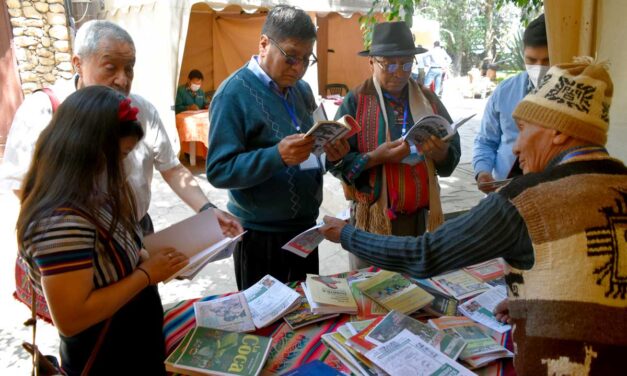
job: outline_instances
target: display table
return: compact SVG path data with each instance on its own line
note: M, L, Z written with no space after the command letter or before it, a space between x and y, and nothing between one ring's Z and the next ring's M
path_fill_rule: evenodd
M181 143L181 151L189 154L190 158L190 163L193 167L196 163L196 157L199 156L204 159L206 156L208 145L209 124L208 109L195 111L185 111L176 115L176 125Z
M335 332L339 326L350 320L350 315L343 315L303 327L293 331L282 318L274 323L253 333L255 334L272 338L272 346L261 375L278 375L317 359L338 370L349 375L351 371L322 343L321 336L326 333ZM164 317L164 329L166 349L166 354L170 354L185 336L196 325L193 302L211 300L233 294L231 293L183 301L167 310ZM515 376L511 360L502 360L474 372L481 376ZM511 335L507 335L505 346L512 349ZM287 285L295 289L299 282L294 282Z

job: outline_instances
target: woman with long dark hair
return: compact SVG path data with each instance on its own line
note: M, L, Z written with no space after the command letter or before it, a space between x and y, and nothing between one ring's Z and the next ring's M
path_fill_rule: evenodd
M53 321L60 333L62 368L70 375L79 375L90 362L90 374L164 374L163 310L156 285L189 262L184 255L172 249L165 249L148 259L142 255L142 237L135 208L133 193L126 180L122 161L144 134L136 119L137 109L132 107L129 100L114 90L103 86L91 86L75 92L63 102L37 142L33 161L22 186L21 211L16 225L20 256L26 261L34 289L44 293Z

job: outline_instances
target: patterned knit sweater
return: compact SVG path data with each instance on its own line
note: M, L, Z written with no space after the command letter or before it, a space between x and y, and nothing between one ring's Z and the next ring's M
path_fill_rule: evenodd
M515 364L518 375L612 375L624 372L624 359L627 354L627 168L618 161L607 158L567 162L537 174L526 175L501 190L500 194L509 197L525 221L534 248L535 262L530 270L511 269L506 278L510 291L510 313L515 323L514 339L516 346Z
M245 228L261 231L278 232L301 231L315 224L322 198L322 181L323 169L301 170L299 166L285 166L278 151L278 143L286 136L298 133L289 114L277 93L267 86L245 66L235 72L220 85L211 103L209 144L206 167L207 178L214 187L229 189L228 209L241 220ZM301 80L289 90L288 99L303 133L313 125L312 112L315 108L315 101L309 85Z

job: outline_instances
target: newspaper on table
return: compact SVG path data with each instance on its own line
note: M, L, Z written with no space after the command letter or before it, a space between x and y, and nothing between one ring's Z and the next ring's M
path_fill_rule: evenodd
M292 252L301 257L306 258L325 238L318 230L325 224L322 220L314 226L296 236L283 246L282 249ZM338 218L342 220L348 220L350 217L350 209L347 209L335 216Z
M257 328L262 328L280 318L299 304L300 294L293 290L270 275L266 275L259 281L247 289L243 291L251 313L254 323Z
M503 333L511 330L511 325L505 324L497 321L493 312L497 304L507 298L506 286L497 286L471 299L463 304L457 309L465 316L487 327L500 333Z
M404 329L385 344L367 352L366 357L371 360L374 364L381 368L392 376L432 376L441 375L454 376L458 375L465 376L475 376L473 373L458 363L454 361L427 343L419 337Z
M243 294L239 293L208 301L199 301L194 303L194 309L197 326L218 329L231 332L245 332L254 331L255 327L249 307Z
M428 325L422 323L397 311L391 311L384 318L374 329L367 334L366 339L378 346L385 344L403 330L407 330L418 336L453 360L457 359L466 345L465 341L457 337L438 330Z

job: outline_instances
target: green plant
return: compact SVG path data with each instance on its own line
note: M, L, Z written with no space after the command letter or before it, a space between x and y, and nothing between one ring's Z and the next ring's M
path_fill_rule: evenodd
M405 21L411 28L413 19L413 13L415 8L420 2L420 0L389 0L385 1L379 0L373 0L372 5L367 14L359 18L360 25L364 38L364 48L369 49L372 39L372 34L373 26L380 21L376 13L381 13L385 21Z

